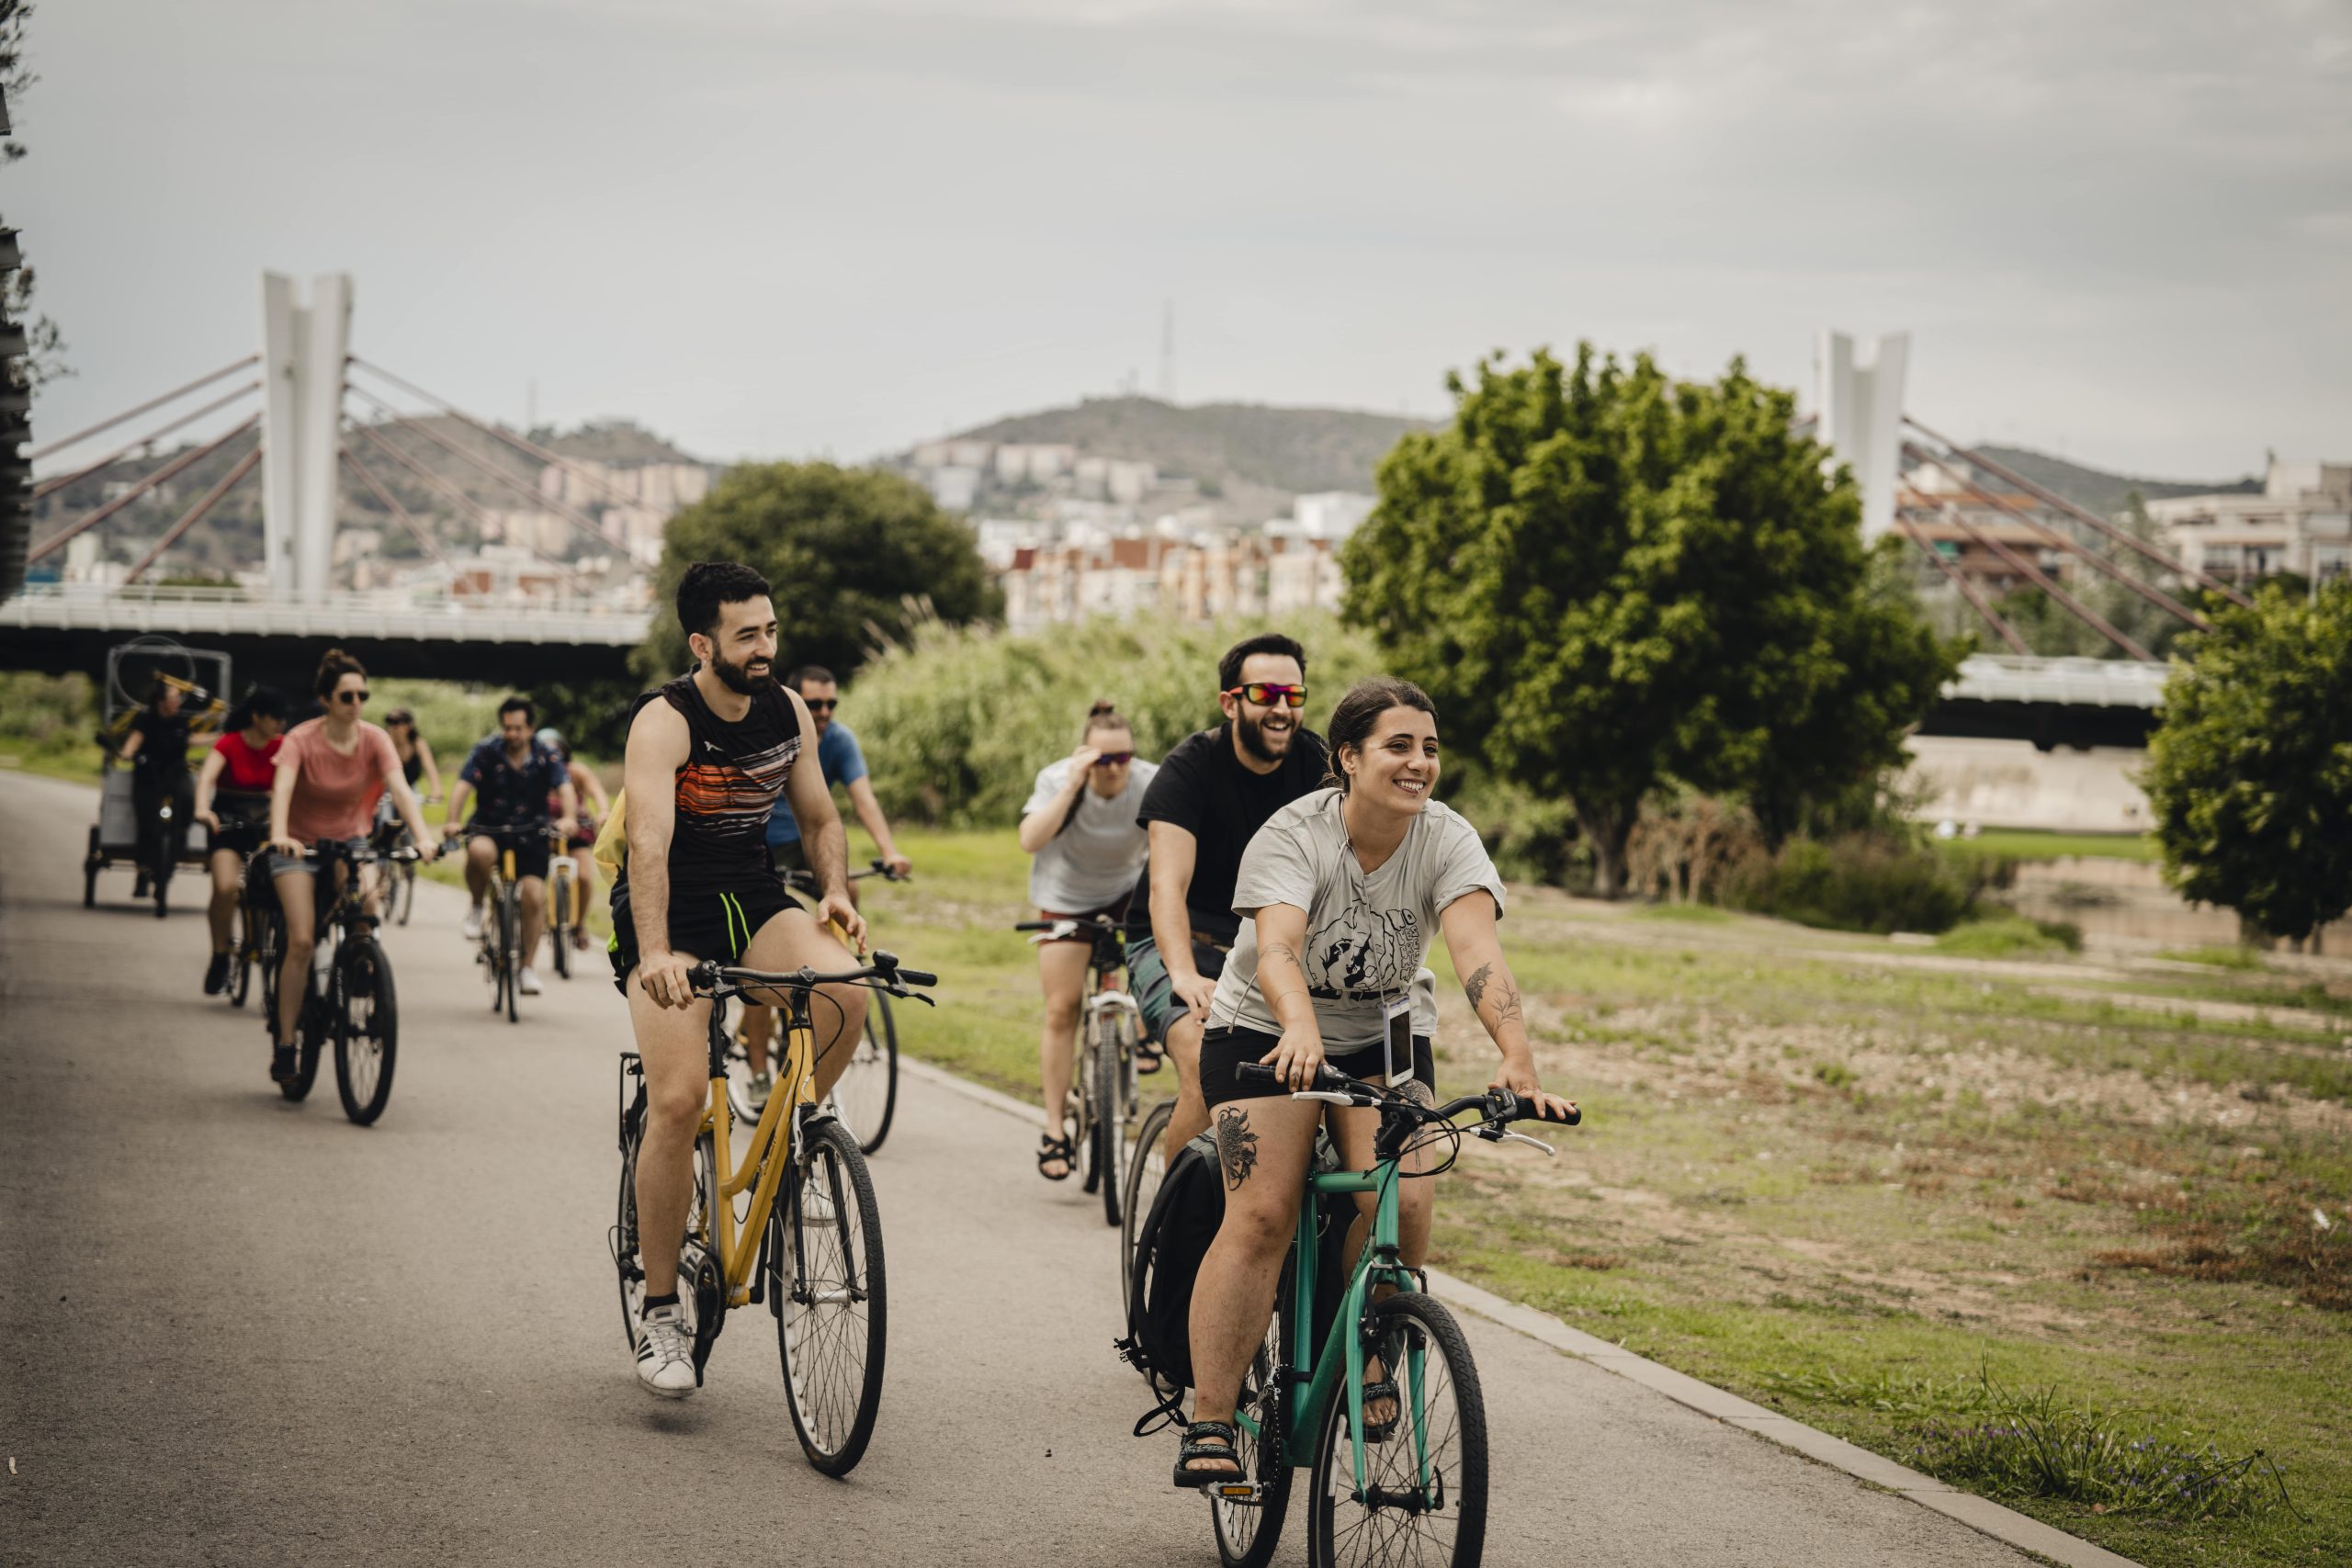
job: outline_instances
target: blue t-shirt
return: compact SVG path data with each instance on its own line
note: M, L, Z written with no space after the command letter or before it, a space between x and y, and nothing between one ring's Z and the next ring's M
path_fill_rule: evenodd
M493 734L477 744L461 768L459 777L476 789L478 800L469 820L487 826L523 827L551 818L549 796L559 794L570 777L567 766L553 751L534 738L521 764L510 761L503 737Z
M816 748L822 781L829 790L837 784L846 784L867 776L868 771L854 734L843 724L836 720L820 732ZM768 825L767 842L772 849L799 842L800 831L788 804L788 792L778 796Z

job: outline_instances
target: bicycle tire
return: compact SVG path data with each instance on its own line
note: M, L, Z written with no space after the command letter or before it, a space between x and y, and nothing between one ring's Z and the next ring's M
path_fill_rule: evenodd
M307 1000L297 1020L297 1070L294 1077L279 1084L286 1100L299 1102L306 1100L317 1080L324 1043L314 1010Z
M241 897L230 953L230 975L226 988L232 1007L241 1009L246 1005L252 985L254 959L251 932L252 914Z
M1121 1224L1126 1161L1130 1158L1127 1134L1130 1122L1127 1069L1132 1059L1125 1014L1107 1015L1102 1049L1098 1056L1095 1116L1103 1174L1101 1188L1106 1224L1115 1227Z
M1263 1568L1272 1561L1286 1521L1294 1473L1283 1453L1279 1370L1293 1363L1290 1303L1293 1298L1295 1248L1283 1263L1266 1336L1244 1374L1236 1408L1246 1411L1255 1404L1272 1420L1254 1434L1237 1424L1236 1457L1244 1475L1253 1477L1261 1488L1258 1498L1247 1501L1223 1498L1204 1489L1211 1511L1212 1529L1223 1568Z
M339 956L336 974L334 1050L338 1093L347 1118L358 1126L373 1125L389 1103L397 1055L398 1022L396 993L389 958L373 934L358 934L346 941Z
M100 845L100 833L97 825L93 825L89 830L84 867L85 882L82 906L85 908L94 908L98 874L106 863Z
M1487 1441L1482 1393L1466 1338L1448 1308L1419 1292L1400 1292L1371 1308L1372 1337L1394 1374L1417 1352L1422 1359L1419 1379L1399 1375L1399 1418L1386 1440L1364 1447L1366 1493L1428 1500L1427 1483L1419 1478L1419 1455L1426 1449L1436 1493L1434 1507L1384 1506L1362 1500L1355 1492L1347 1398L1335 1397L1327 1412L1308 1475L1308 1558L1311 1568L1379 1568L1401 1562L1474 1568L1482 1559L1487 1497Z
M1100 1016L1088 1010L1074 1043L1073 1080L1069 1101L1070 1119L1075 1124L1072 1141L1083 1192L1096 1194L1104 1175L1100 1125L1097 1120L1094 1085L1101 1061Z
M518 1000L520 956L519 952L520 931L519 891L511 885L503 891L500 902L499 930L502 953L501 976L504 1011L510 1023L519 1022Z
M166 919L168 911L168 887L175 863L169 827L164 827L158 829L159 840L154 863L150 872L155 916L159 919Z
M869 1171L854 1137L834 1117L813 1116L802 1122L786 1205L772 1241L769 1288L775 1291L778 1346L791 1420L808 1463L824 1475L842 1477L857 1464L871 1439L881 1397L887 1337L887 1279L880 1221Z
M894 1116L899 1077L899 1051L894 1012L886 994L871 993L865 1030L850 1064L831 1091L842 1120L858 1142L862 1152L870 1156L877 1151L888 1134Z
M1165 1156L1161 1145L1175 1109L1174 1100L1163 1100L1146 1114L1138 1126L1134 1155L1126 1168L1121 1224L1120 1301L1126 1302L1130 1292L1137 1233L1153 1202L1165 1172Z
M636 1355L644 1284L639 1251L634 1190L635 1164L641 1141L646 1097L641 1077L637 1095L622 1117L620 1176L616 1224L607 1240L616 1269L625 1336L632 1356Z
M402 863L396 870L397 881L393 891L397 906L396 923L403 927L408 926L413 910L416 880L416 872L413 863Z
M559 977L568 979L570 976L571 878L551 874L548 890L549 938L552 950L552 965Z

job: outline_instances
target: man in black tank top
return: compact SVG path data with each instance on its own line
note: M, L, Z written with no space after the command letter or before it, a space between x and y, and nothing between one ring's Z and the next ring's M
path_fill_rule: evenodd
M695 563L678 587L677 611L698 668L640 699L625 750L628 856L612 894L613 960L645 1070L649 1110L634 1175L645 1295L636 1336L639 1380L651 1393L675 1399L695 1392L690 1335L677 1298L676 1267L692 1194L692 1145L707 1100L707 1000L694 998L689 971L704 959L768 970L846 970L856 962L819 923L831 919L863 947L864 923L847 896L845 832L817 768L794 765L815 750L814 726L802 701L773 678L778 630L766 581L737 563ZM768 860L764 831L776 797L786 791L822 892L814 918L790 897ZM858 987L826 987L836 1007L817 1008L816 1092L821 1100L845 1066L865 1023L865 994Z

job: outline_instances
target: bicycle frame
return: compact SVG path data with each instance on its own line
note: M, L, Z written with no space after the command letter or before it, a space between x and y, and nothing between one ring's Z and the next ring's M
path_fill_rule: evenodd
M1279 1461L1293 1469L1312 1464L1314 1445L1330 1404L1344 1385L1349 1413L1354 1481L1358 1493L1364 1487L1363 1389L1365 1348L1358 1329L1379 1284L1392 1284L1399 1291L1419 1289L1418 1280L1398 1258L1398 1160L1385 1157L1365 1172L1310 1172L1295 1234L1292 1320L1299 1337L1312 1331L1318 1280L1317 1197L1375 1193L1376 1205L1368 1239L1342 1292L1340 1310L1312 1364L1285 1362L1273 1370L1281 1392L1283 1443ZM1422 1398L1423 1352L1410 1352L1399 1395L1411 1404L1419 1485L1429 1484L1427 1441L1419 1416ZM1262 1426L1253 1409L1237 1410L1237 1421L1254 1438Z
M716 998L712 1000L708 1033L710 1079L708 1106L697 1132L712 1134L717 1190L707 1215L712 1233L705 1238L720 1265L730 1308L749 1304L751 1279L782 1176L796 1141L799 1108L815 1109L814 1036L806 992L792 988L782 1007L786 1045L784 1070L752 1129L751 1146L740 1167L729 1176L733 1116L727 1094L725 1025ZM750 1190L752 1205L739 1227L735 1220L733 1199Z

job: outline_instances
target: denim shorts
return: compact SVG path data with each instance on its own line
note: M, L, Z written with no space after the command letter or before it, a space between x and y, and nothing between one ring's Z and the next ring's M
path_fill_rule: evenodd
M1165 1044L1168 1028L1190 1010L1176 994L1154 940L1148 937L1129 942L1126 950L1130 993L1136 998L1148 1037L1154 1043ZM1198 973L1213 981L1221 976L1226 958L1226 951L1197 941L1193 944L1193 954Z

